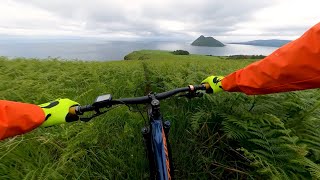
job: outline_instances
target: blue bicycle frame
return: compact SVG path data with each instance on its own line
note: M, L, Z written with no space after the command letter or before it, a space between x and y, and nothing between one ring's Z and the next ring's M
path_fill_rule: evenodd
M171 157L171 150L169 146L168 137L170 126L170 122L166 121L164 122L160 113L160 105L158 100L153 99L151 103L151 107L148 108L149 125L143 128L142 131L146 146L148 158L149 159L150 171L151 179L163 180L167 180L172 179L173 175L173 171Z
M204 84L196 86L190 85L188 87L180 88L165 92L157 94L152 93L147 96L138 97L134 98L124 98L116 100L112 100L111 94L108 94L97 97L94 103L89 105L72 107L69 109L69 113L75 115L83 115L84 112L95 111L96 113L89 117L81 117L80 120L86 122L97 116L98 116L108 111L108 110L101 112L99 108L109 108L114 105L123 104L147 104L149 124L142 128L142 132L145 142L147 155L149 160L150 174L150 179L165 180L169 180L173 178L173 174L174 172L171 157L171 150L168 138L170 127L170 121L164 121L160 112L160 102L159 100L167 98L174 95L178 93L189 92L183 96L190 98L195 97L201 97L201 93L198 93L197 90L207 90L211 88L209 84Z
M152 137L151 135L152 144L156 166L158 169L157 175L157 179L163 179L168 180L166 179L171 179L170 168L170 163L168 149L166 139L162 125L162 120L154 120L151 124L152 129L151 127Z

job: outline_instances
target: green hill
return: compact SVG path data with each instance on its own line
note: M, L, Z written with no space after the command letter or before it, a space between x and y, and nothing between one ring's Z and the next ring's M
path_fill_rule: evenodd
M202 34L201 36L191 43L191 45L196 46L200 46L215 47L221 47L225 46L224 44L217 40L212 37L204 37Z
M172 124L170 132L176 179L310 179L319 177L320 148L319 107L318 102L320 98L318 90L259 96L248 96L238 93L223 93L211 95L207 94L203 98L189 99L175 97L161 102L161 110L165 119L170 120ZM1 81L0 94L1 99L19 101L38 104L62 97L73 99L83 105L91 103L99 95L109 93L115 98L140 96L145 94L146 86L156 93L191 84L197 84L210 74L226 75L253 62L252 60L236 60L219 57L193 55L183 56L174 55L168 51L153 51L143 50L127 54L129 61L94 62L24 59L9 60L3 57L0 58L0 77ZM136 110L145 108L121 106L87 123L75 122L48 128L38 128L30 133L0 142L0 179L148 179L148 167L140 131L146 122Z

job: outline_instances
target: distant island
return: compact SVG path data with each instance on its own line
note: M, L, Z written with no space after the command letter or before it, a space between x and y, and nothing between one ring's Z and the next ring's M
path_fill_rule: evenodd
M275 39L272 39L268 40L256 40L244 42L238 42L228 43L231 44L240 44L247 45L262 46L279 47L280 47L292 41L290 40L283 40Z
M205 37L202 35L190 44L193 46L200 46L215 47L221 47L225 46L224 44L217 40L212 37Z

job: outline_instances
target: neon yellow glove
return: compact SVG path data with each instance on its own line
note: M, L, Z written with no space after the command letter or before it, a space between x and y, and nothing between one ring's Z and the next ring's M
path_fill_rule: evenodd
M76 102L69 99L57 99L54 101L50 102L39 105L45 113L46 119L42 125L40 126L45 127L74 121L79 120L79 118L78 116L69 114L69 108L76 105L78 105L80 104Z
M206 93L217 93L223 91L222 85L221 82L221 80L225 77L221 76L210 76L208 77L201 82L201 84L208 83L210 85L211 89L206 91L208 92Z

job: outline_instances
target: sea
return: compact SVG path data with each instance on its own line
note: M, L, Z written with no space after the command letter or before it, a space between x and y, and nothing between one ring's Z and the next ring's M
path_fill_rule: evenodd
M191 42L159 41L83 41L67 40L33 41L27 40L29 41L0 41L0 56L5 56L11 58L18 58L18 57L42 59L47 58L55 58L63 60L73 60L96 61L112 61L123 60L124 56L134 51L143 50L166 50L170 51L179 50L186 50L193 54L197 54L217 56L242 55L268 55L278 48L276 47L255 46L249 45L231 44L227 44L223 47L208 47L190 46Z

